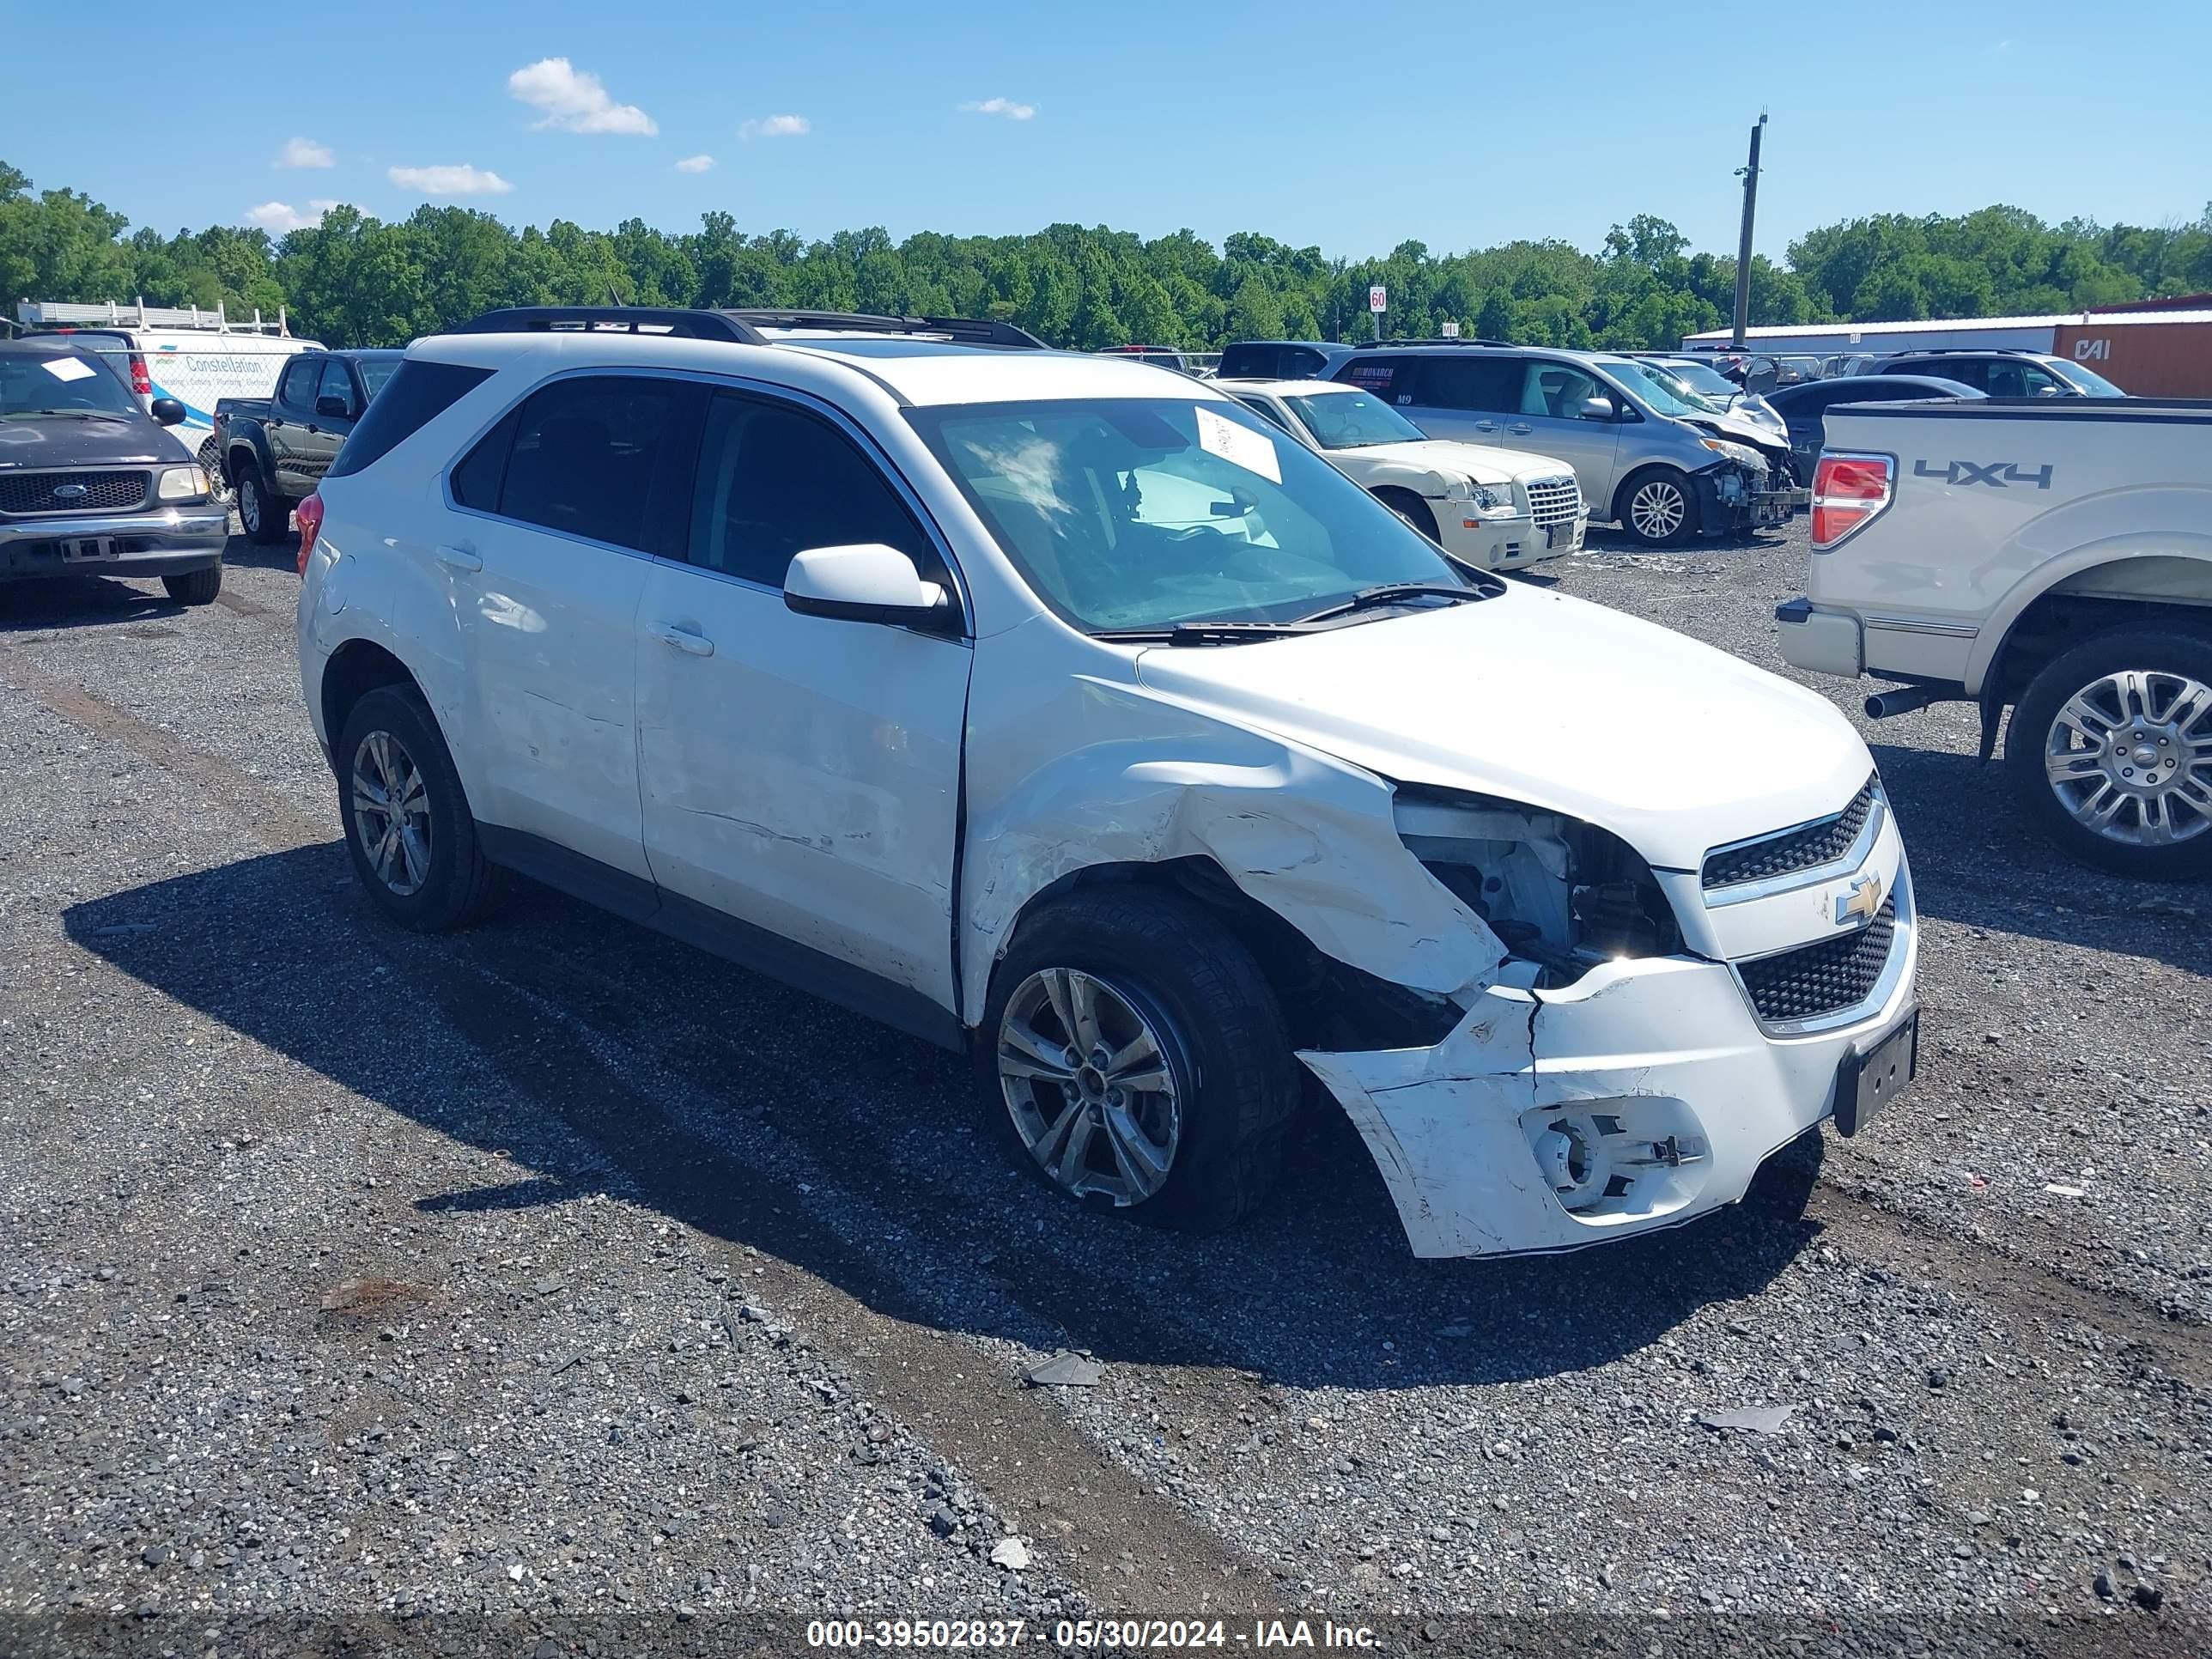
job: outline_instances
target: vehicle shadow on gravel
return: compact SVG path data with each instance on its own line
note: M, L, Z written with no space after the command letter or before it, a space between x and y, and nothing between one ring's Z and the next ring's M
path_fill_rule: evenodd
M122 580L89 575L74 575L9 585L0 592L0 635L147 623L183 615L187 608L168 598L155 582L136 586Z
M2065 855L2025 819L2000 760L1983 764L1972 754L1879 743L1871 746L1911 857L1915 902L1923 915L2070 945L2157 959L2197 973L2212 975L2212 889L2203 884L2134 882L2088 868Z
M1365 1389L1524 1380L1595 1366L1645 1346L1705 1305L1755 1296L1819 1233L1798 1214L1819 1161L1817 1137L1775 1161L1747 1205L1664 1234L1565 1256L1429 1263L1411 1259L1374 1163L1339 1112L1316 1113L1274 1202L1242 1229L1212 1237L1170 1233L1079 1211L1009 1170L981 1125L969 1063L572 902L532 888L493 921L459 937L424 939L386 927L355 889L341 848L331 843L237 861L83 902L63 914L69 938L129 975L382 1108L514 1162L519 1179L464 1191L424 1190L407 1168L380 1172L380 1194L307 1191L301 1200L337 1207L404 1201L421 1217L529 1208L612 1192L708 1235L792 1261L879 1313L915 1326L1086 1350L1109 1363L1212 1368L1296 1385ZM317 1180L313 1158L289 1157L296 1181Z

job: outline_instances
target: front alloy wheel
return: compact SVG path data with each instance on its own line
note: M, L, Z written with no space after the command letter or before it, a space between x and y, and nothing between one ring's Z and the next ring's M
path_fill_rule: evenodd
M374 731L363 737L354 755L350 799L358 842L373 872L393 896L408 898L422 890L432 867L433 829L427 787L422 769L396 738L387 732Z
M1166 1051L1162 1017L1148 1012L1139 998L1096 975L1064 967L1031 972L1008 999L998 1028L997 1061L1004 1101L1021 1143L1051 1181L1073 1198L1102 1197L1119 1209L1153 1198L1169 1177L1182 1137L1182 1104Z
M1669 544L1681 535L1690 511L1685 489L1674 480L1656 477L1639 484L1631 495L1626 517L1629 527L1637 538L1654 546Z

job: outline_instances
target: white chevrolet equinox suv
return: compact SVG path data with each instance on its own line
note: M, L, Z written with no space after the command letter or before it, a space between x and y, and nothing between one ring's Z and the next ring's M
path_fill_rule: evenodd
M353 866L374 904L402 927L451 929L482 914L501 870L515 871L974 1056L988 1114L1018 1163L1075 1201L1186 1226L1225 1225L1261 1200L1306 1094L1340 1103L1373 1155L1419 1255L1565 1249L1679 1223L1741 1198L1763 1158L1828 1118L1849 1134L1911 1077L1917 924L1905 856L1867 748L1824 699L1665 629L1457 564L1323 459L1205 384L1154 367L1046 350L1008 325L822 314L586 308L507 311L416 343L301 513L299 646L306 703L333 768Z

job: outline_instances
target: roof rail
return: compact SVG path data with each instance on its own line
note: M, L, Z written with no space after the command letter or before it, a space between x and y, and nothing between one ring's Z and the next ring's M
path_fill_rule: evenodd
M1016 349L1044 349L1046 343L1024 330L1004 321L937 317L891 316L831 311L743 308L719 313L756 329L816 330L901 336L941 334L957 343Z
M457 334L532 332L570 332L654 334L673 337L719 340L735 343L767 344L766 337L736 313L705 309L619 306L511 307L489 312L446 331Z
M1395 337L1375 341L1357 343L1357 349L1377 349L1477 346L1483 347L1516 347L1522 343L1494 338L1464 337Z

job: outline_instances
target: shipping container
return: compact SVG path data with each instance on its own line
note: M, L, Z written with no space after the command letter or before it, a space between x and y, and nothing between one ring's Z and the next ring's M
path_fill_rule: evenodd
M2079 362L2116 384L2133 397L2212 398L2212 311L2185 313L2090 313L2079 321L2062 325L2057 331L2053 354Z

